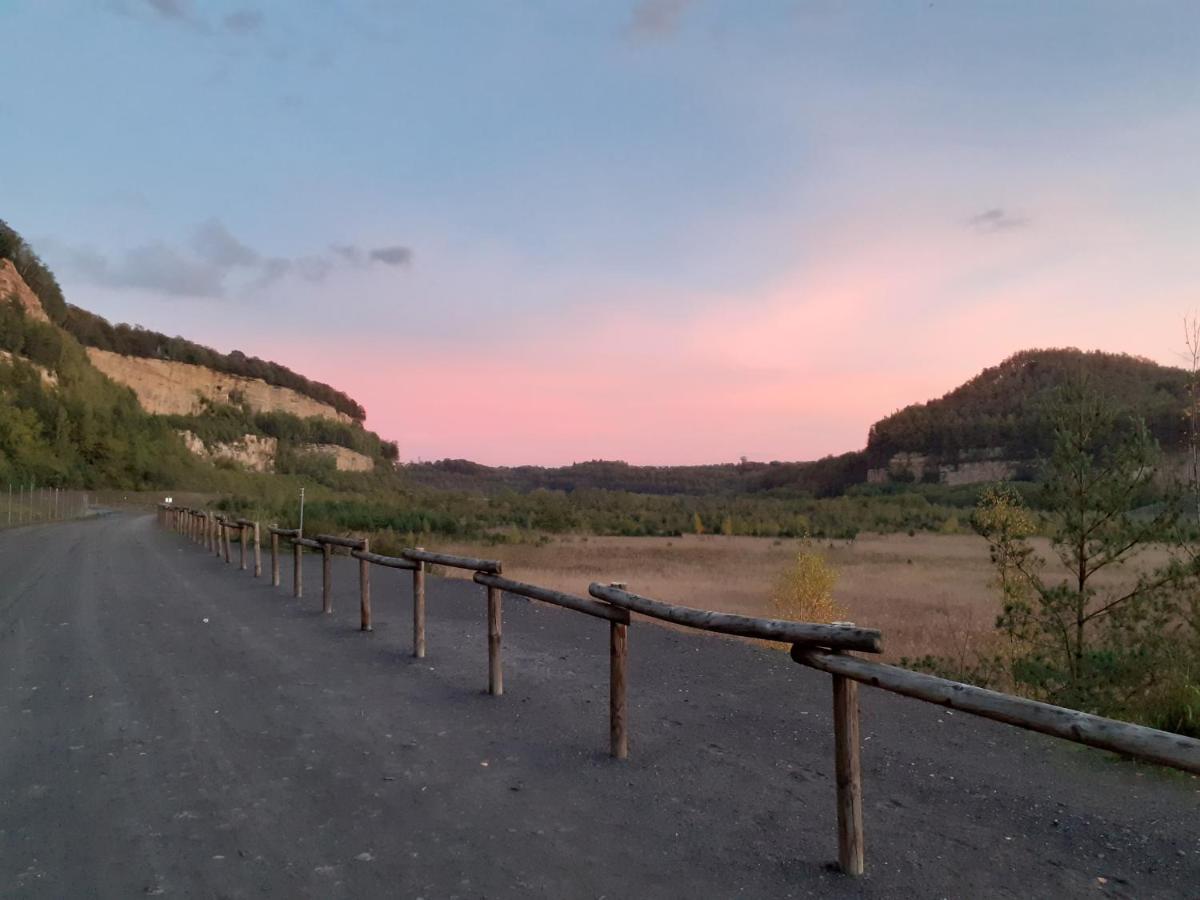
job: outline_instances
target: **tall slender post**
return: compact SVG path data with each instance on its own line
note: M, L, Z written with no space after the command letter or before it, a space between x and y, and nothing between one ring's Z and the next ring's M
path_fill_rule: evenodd
M425 613L425 578L424 563L418 561L412 575L413 599L413 657L418 658L424 658L426 654ZM418 547L418 551L425 548Z
M260 526L258 521L254 521L252 528L254 544L253 548L254 564L254 577L257 578L261 577L262 573L261 544Z
M8 526L12 524L12 484L10 480L8 484L8 498L7 521Z
M627 759L628 753L626 698L627 624L611 620L610 625L610 755L617 759Z
M489 672L489 693L494 696L499 696L503 694L503 678L501 658L502 628L501 593L500 589L488 586L487 589Z
M241 571L246 571L247 567L247 562L248 526L243 523L238 526L239 542L239 567Z
M359 559L360 601L360 630L368 632L373 631L370 592L370 563L364 559ZM362 544L362 552L369 552L369 539L364 538Z
M864 861L860 744L860 724L857 682L842 676L832 675L834 717L839 865L846 874L856 876L863 874Z
M279 535L272 530L271 535L271 582L273 587L280 587L279 543Z
M322 554L322 573L323 577L322 590L322 611L326 614L332 614L332 587L331 583L332 553L332 545L323 542L321 546Z
M224 524L223 519L219 516L214 516L213 543L213 552L218 558L222 555L223 547L223 540Z
M231 554L230 537L229 533L232 527L232 523L228 522L223 522L221 528L224 554L224 560L227 564L231 564Z
M293 542L293 553L294 557L293 574L294 585L293 592L295 598L301 598L303 593L302 582L302 546L298 543Z

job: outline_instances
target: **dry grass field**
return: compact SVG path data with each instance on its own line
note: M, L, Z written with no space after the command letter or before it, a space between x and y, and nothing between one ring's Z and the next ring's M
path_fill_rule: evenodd
M887 534L862 536L854 541L825 542L815 545L840 575L833 595L850 621L883 629L888 659L932 653L943 655L971 655L981 642L989 640L999 603L984 541L976 536L959 536ZM490 545L461 543L439 545L440 550L503 560L507 577L583 595L591 581L622 581L638 593L687 605L752 615L773 615L772 584L799 551L800 541L706 535L675 538L617 537L558 537L545 544Z
M849 621L883 630L886 660L930 654L969 661L998 641L993 625L1001 605L985 541L976 535L899 534L863 535L853 541L818 542L815 546L839 572L834 597ZM675 538L562 536L543 544L443 543L437 550L503 560L506 577L584 595L590 581L625 582L629 589L655 598L691 606L752 615L779 615L772 602L772 585L802 546L798 540L704 535ZM1047 541L1034 541L1040 554L1051 557ZM1161 562L1161 552L1150 552L1144 562ZM1127 571L1113 576L1123 581L1131 576Z

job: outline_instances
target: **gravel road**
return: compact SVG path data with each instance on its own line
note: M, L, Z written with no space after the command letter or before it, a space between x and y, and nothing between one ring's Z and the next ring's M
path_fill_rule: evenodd
M320 559L308 556L302 602L269 584L222 562L180 536L158 530L153 516L112 515L95 520L0 532L0 895L7 897L384 897L460 898L821 897L1200 897L1200 779L1117 761L1111 756L863 688L863 750L867 875L854 881L831 869L836 849L829 677L797 667L782 652L638 622L630 628L630 760L607 758L607 625L597 620L505 596L505 697L488 697L484 590L468 582L429 578L429 658L411 659L408 573L373 569L374 634L357 631L356 562L336 560L334 615L320 615Z

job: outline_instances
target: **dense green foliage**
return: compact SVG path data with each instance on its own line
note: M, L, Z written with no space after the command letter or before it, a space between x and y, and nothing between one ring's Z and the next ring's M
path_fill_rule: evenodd
M28 286L39 299L51 321L61 324L66 316L67 308L61 289L54 275L21 236L4 221L0 219L0 258L9 259Z
M1069 707L1122 718L1138 718L1161 727L1200 735L1200 602L1200 561L1176 492L1160 497L1152 485L1159 449L1141 421L1118 414L1085 383L1068 385L1054 411L1053 449L1041 493L1052 553L1065 575L1055 574L1029 539L1035 523L1015 492L1003 488L986 493L973 519L974 528L988 540L1003 605L995 626L1004 637L1001 654L986 657L965 677L1012 687L1023 693ZM1142 553L1150 548L1169 551L1165 562L1145 562Z
M491 467L461 459L449 459L428 463L415 463L404 466L404 471L414 483L435 488L492 493L503 490L526 492L536 490L567 491L590 489L661 495L752 494L771 492L797 496L833 497L866 479L865 461L861 453L848 453L811 462L749 462L695 466L634 466L624 462L596 460L563 467Z
M0 482L26 482L31 479L42 485L135 488L177 483L197 477L197 464L167 424L143 413L131 391L116 386L92 367L79 343L52 325L28 319L15 301L0 303L0 349L15 355L0 360ZM24 356L57 377L57 388L44 384L41 371L19 357Z
M397 444L383 440L357 423L345 423L322 417L303 418L281 411L255 413L245 405L208 404L202 413L188 416L174 415L162 417L176 429L192 431L207 444L235 442L250 434L278 439L280 452L285 458L298 447L308 444L333 444L350 449L384 462L394 461L398 454ZM289 471L287 465L278 467L280 471Z
M130 356L167 360L198 365L227 374L259 379L269 384L292 389L301 394L328 405L358 421L365 419L365 410L350 397L326 384L313 381L281 365L235 351L223 354L178 336L172 337L136 326L122 324L112 325L101 316L68 304L61 325L85 345Z
M883 465L898 452L926 453L951 462L961 455L998 448L1006 458L1023 459L1048 456L1053 450L1052 408L1057 391L1072 379L1087 377L1102 387L1117 411L1136 414L1145 421L1151 434L1165 447L1176 448L1185 442L1188 374L1184 370L1162 366L1148 360L1125 355L1060 349L1023 351L986 370L938 400L912 405L877 422L870 431L866 453L872 465Z

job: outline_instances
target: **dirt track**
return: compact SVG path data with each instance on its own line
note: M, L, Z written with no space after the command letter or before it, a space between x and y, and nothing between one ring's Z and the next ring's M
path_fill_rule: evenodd
M429 579L429 658L410 658L408 574L373 569L376 632L358 632L355 563L337 560L335 615L320 616L320 560L309 556L303 602L268 584L227 566L178 535L159 532L152 517L111 516L101 520L0 532L0 895L20 897L493 897L1200 897L1200 780L1119 763L1106 755L864 688L864 780L868 875L855 882L830 870L835 837L828 678L754 646L635 623L630 632L631 759L621 764L607 758L607 632L603 622L505 597L505 697L486 696L486 634L481 589L465 582Z

